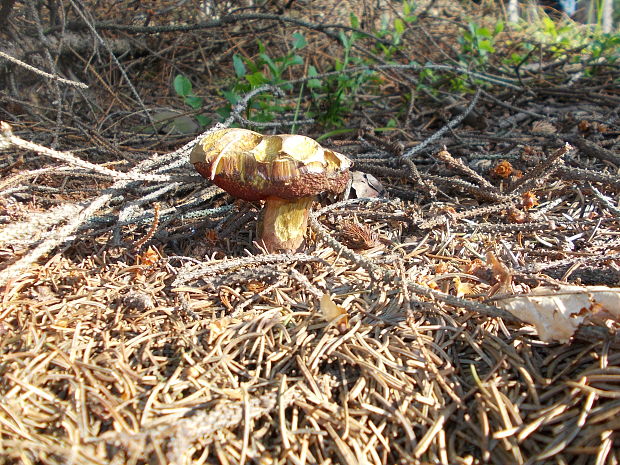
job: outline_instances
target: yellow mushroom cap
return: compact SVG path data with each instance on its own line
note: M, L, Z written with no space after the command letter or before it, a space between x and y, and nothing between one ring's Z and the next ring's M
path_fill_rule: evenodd
M314 196L322 192L340 193L344 190L349 179L350 160L341 154L322 147L319 143L309 137L298 135L263 135L250 130L233 128L215 131L204 138L196 145L190 155L190 161L199 173L235 197L251 201L275 197L291 200L303 197Z

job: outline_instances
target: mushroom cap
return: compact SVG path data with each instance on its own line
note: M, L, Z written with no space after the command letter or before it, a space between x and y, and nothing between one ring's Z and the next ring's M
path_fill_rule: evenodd
M206 136L195 146L190 155L190 161L199 173L235 197L249 201L262 200L272 197L290 200L317 195L322 192L341 193L349 182L351 161L342 154L324 148L313 139L299 135L264 135L245 129L232 128L218 130Z

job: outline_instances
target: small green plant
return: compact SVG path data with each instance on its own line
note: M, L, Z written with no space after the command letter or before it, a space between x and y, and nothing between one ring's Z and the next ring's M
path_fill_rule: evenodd
M369 59L360 57L354 53L354 45L363 35L357 31L349 32L340 31L339 39L343 47L343 56L334 58L333 68L324 70L325 72L336 71L334 75L321 77L315 66L307 64L306 75L308 80L303 83L296 98L288 96L288 103L272 95L258 95L251 100L245 116L253 121L266 122L274 120L277 114L294 111L296 120L302 111L305 117L315 119L320 124L329 128L340 126L356 105L356 98L361 89L375 83L377 73L369 67L373 64ZM304 59L300 55L300 51L308 45L303 34L294 33L289 53L279 56L274 56L268 52L262 43L258 43L259 52L256 58L248 59L235 54L232 63L237 80L232 87L222 92L228 103L217 112L224 118L229 115L232 107L239 101L240 96L265 84L277 85L285 92L293 92L293 86L288 82L293 76L296 67L304 64ZM406 2L409 9L405 20L399 20L395 36L399 40L405 28L403 21L413 21L410 2ZM355 28L359 28L359 19L351 13L351 25ZM383 50L386 55L393 53L396 48ZM350 72L354 67L367 68Z
M344 116L350 114L355 104L355 97L363 87L372 83L376 76L375 72L369 68L353 73L347 71L352 67L364 67L370 65L367 61L353 54L354 43L362 36L356 32L347 33L340 31L339 38L343 46L344 52L342 59L335 58L334 70L339 72L320 81L316 78L307 83L311 93L311 107L308 113L309 117L316 118L318 122L328 127L341 126ZM351 26L359 28L359 21L356 16L351 14ZM309 67L309 77L318 75L313 67Z
M544 13L540 13L534 22L522 22L515 25L521 34L528 34L532 41L522 41L516 44L507 43L514 46L516 50L511 56L504 60L505 65L514 66L520 64L531 55L531 51L538 47L543 48L544 53L551 54L553 58L573 63L582 63L596 65L585 70L586 75L596 73L602 60L609 66L612 66L620 61L619 47L620 43L620 36L618 32L610 34L601 33L601 29L598 25L594 27L589 27L569 20L555 21Z
M177 74L173 81L173 89L177 96L181 97L186 105L190 107L189 111L181 111L167 108L156 110L151 114L154 125L141 127L140 130L150 132L154 130L167 133L171 132L179 134L194 134L210 124L211 120L201 111L204 104L203 98L196 96L193 92L192 85L189 79L181 74Z
M185 104L189 106L193 110L198 111L204 106L204 99L195 95L193 92L191 81L185 76L181 74L178 74L173 81L173 87L177 95L182 98ZM194 117L200 126L204 127L210 123L210 119L202 114L196 114Z
M237 80L232 88L222 91L223 95L229 103L217 111L225 119L230 113L232 106L236 104L242 95L265 84L278 85L283 91L291 91L293 86L287 83L285 74L293 67L304 63L303 58L297 53L307 45L305 37L299 33L294 33L291 45L291 50L283 56L272 57L262 43L258 42L259 53L256 59L252 60L244 58L237 54L233 55L233 67ZM288 109L286 105L279 99L271 95L257 95L248 106L246 117L255 121L262 122L273 121L276 115Z
M461 53L459 58L462 63L468 65L474 64L478 67L484 67L487 63L490 55L496 52L494 46L497 36L504 30L504 24L502 20L498 20L493 30L483 27L472 21L469 22L467 30L459 37L458 41L461 46Z
M589 51L590 51L592 60L596 60L605 57L608 65L613 65L620 62L620 32L613 34L603 34L595 36L590 43Z
M251 59L235 53L232 58L232 65L236 78L235 84L220 93L228 102L217 111L221 118L228 118L233 107L245 93L264 85L276 85L287 94L286 98L276 97L269 93L255 95L249 103L244 115L247 119L257 122L270 122L283 113L292 113L296 121L300 115L314 119L327 130L341 127L345 120L363 104L358 97L362 92L379 96L378 86L384 82L372 66L376 64L375 60L357 52L356 45L366 35L358 31L361 22L351 13L350 20L353 31L340 31L338 37L342 45L342 55L334 58L331 66L322 68L323 75L311 64L305 62L301 52L307 45L305 37L299 33L294 33L288 52L280 55L274 54L263 43L258 42L258 53ZM403 38L408 26L417 21L414 0L405 0L402 5L402 14L395 18L384 17L381 28L373 34L386 41L375 43L373 51L381 56L384 63L399 63L404 55L400 54L404 47ZM476 46L478 50L484 50L486 46L484 28L474 29L472 37L480 42ZM299 76L299 69L305 64L306 79L294 93L293 85L288 81ZM429 70L428 75L423 77L427 85L439 79ZM290 131L295 133L295 124Z
M461 47L458 58L459 62L465 67L469 69L484 70L487 66L491 56L496 53L495 46L498 35L504 30L504 21L498 20L492 30L486 27L478 25L476 22L470 21L467 28L457 40ZM451 76L450 81L452 91L463 92L471 88L471 83L461 74ZM476 80L475 85L485 85L485 82Z
M438 92L439 83L442 81L441 75L431 68L422 68L418 76L418 83L416 87L416 91L423 91L435 96ZM411 94L407 94L406 96L408 100L412 98ZM416 65L420 65L414 61L412 64Z
M393 18L390 22L387 16L383 17L380 29L376 32L376 36L382 39L387 38L392 42L391 46L378 42L375 47L375 52L382 54L384 59L389 60L401 49L402 41L403 36L408 26L416 22L419 18L414 14L415 8L415 2L411 0L404 0L402 7L402 16Z

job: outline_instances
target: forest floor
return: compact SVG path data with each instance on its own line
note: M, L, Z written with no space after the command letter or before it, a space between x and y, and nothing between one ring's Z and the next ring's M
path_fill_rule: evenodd
M601 288L617 298L620 281L620 66L618 35L594 35L584 26L541 15L509 27L498 20L503 12L465 2L380 2L267 2L264 6L226 11L205 10L209 2L60 0L47 2L0 2L13 8L0 33L0 247L0 464L285 463L620 464L620 358L617 326L602 303L586 305L551 331L506 311L508 300L531 304L530 293L542 289L567 308ZM316 199L304 250L291 254L263 254L254 243L258 204L238 201L196 174L187 157L196 140L217 124L269 133L302 133L349 157L359 173L348 197ZM325 293L337 306L338 319L320 302ZM537 303L533 308L555 326L555 310L546 316Z

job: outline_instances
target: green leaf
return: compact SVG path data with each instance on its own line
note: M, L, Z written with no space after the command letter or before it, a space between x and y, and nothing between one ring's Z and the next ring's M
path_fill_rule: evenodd
M264 114L258 114L252 118L250 119L257 122L269 122L273 121L274 117L274 115L270 114L262 113Z
M231 108L226 106L227 107L222 107L215 110L215 111L220 117L222 121L226 119L230 116L231 112Z
M488 40L484 40L480 41L479 46L479 47L481 51L484 51L490 53L494 53L495 51L494 47L493 47L491 42Z
M397 33L399 36L403 34L405 30L405 25L403 21L399 18L396 18L394 21L394 28Z
M204 127L210 124L212 120L209 118L203 115L196 115L196 119L201 126Z
M297 55L293 55L285 62L286 66L287 67L292 65L296 65L303 64L304 62L303 58L301 56Z
M261 59L256 59L255 61L249 60L245 61L245 63L244 63L247 68L246 75L248 72L251 73L256 72L261 70L264 64Z
M264 76L262 72L257 72L255 73L249 74L245 76L245 77L249 84L253 87L258 87L268 82L268 79Z
M202 107L203 103L203 98L192 95L188 95L190 96L186 96L184 100L187 105L194 109L198 109Z
M345 31L340 30L339 33L339 37L345 49L350 49L350 48L352 44L351 39L343 32Z
M175 78L173 82L174 89L177 94L182 97L188 96L192 91L192 85L188 78L183 75L179 74Z
M273 113L280 113L286 110L285 106L279 105L266 103L262 103L261 106L262 109Z
M318 79L309 79L307 83L307 87L311 89L321 87L321 81ZM308 68L308 77L317 76L318 74L317 70L316 69L312 64Z
M279 75L280 74L277 66L273 60L266 53L262 53L258 56L263 60L270 70L272 74L274 77Z
M173 123L173 127L175 132L181 134L191 134L196 133L199 129L198 125L192 118L185 116L181 116L174 119Z
M494 35L496 35L500 33L504 30L504 22L501 20L499 20L496 24L494 31Z
M222 90L222 95L233 105L237 104L240 98L238 94L233 91L229 91L225 90L223 92Z
M241 57L237 54L233 54L233 65L235 73L238 78L242 78L246 73L246 68Z
M300 49L304 48L307 44L307 42L303 34L299 33L293 33L293 41L292 45L294 49Z
M543 16L543 21L544 30L550 35L554 38L557 37L557 31L556 26L553 20L547 16Z
M504 60L505 63L511 65L515 65L519 63L522 59L522 55L518 53L514 52L512 53L511 53L510 57Z
M481 37L487 38L491 38L492 37L491 33L488 28L484 27L482 27L477 29L477 35Z
M323 134L316 138L316 141L319 142L323 140L331 137L349 133L353 133L357 130L355 129L341 128L342 129L337 129Z
M355 14L351 12L350 17L350 23L353 28L359 28L360 26L359 20Z

